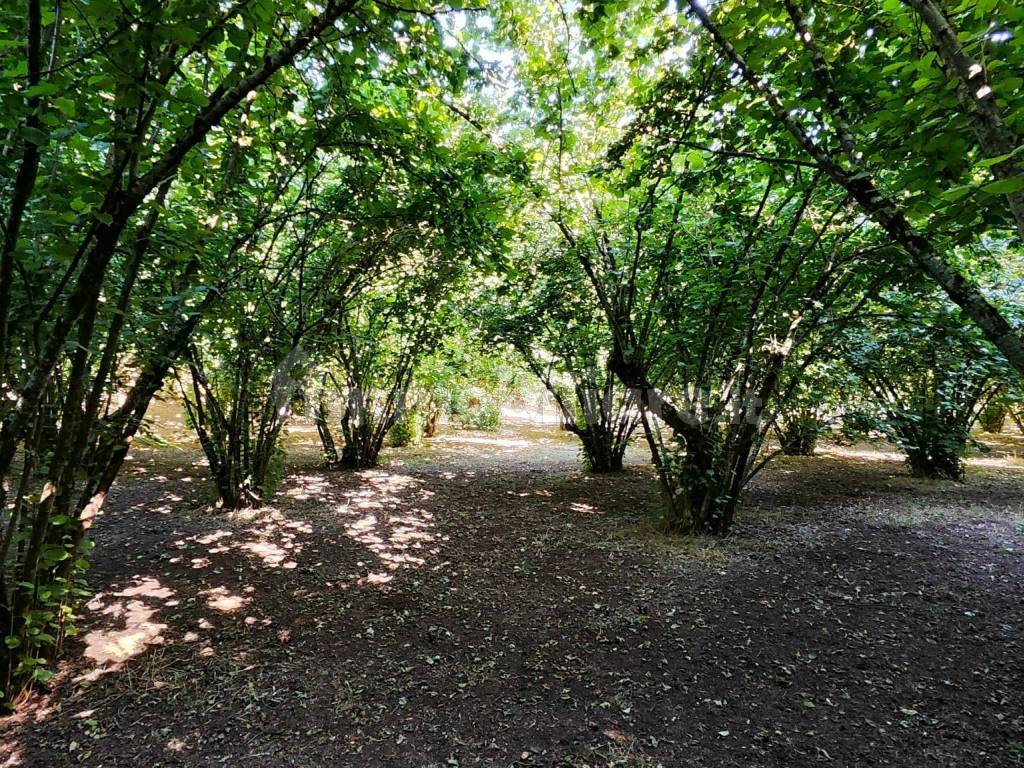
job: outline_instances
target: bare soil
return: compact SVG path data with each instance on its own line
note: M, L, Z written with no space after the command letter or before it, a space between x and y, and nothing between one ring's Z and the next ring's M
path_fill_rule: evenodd
M89 584L94 591L52 690L37 696L0 725L0 766L247 766L801 766L1007 766L1024 764L1024 440L1002 437L995 452L974 458L965 484L910 479L897 456L870 446L823 449L817 457L779 460L757 480L734 536L715 541L665 539L646 523L657 499L651 474L637 459L624 474L591 478L578 472L575 444L551 428L517 426L495 434L450 433L421 448L393 451L385 468L355 472L325 472L299 432L287 481L270 506L250 515L213 512L199 454L190 449L137 449L100 525Z

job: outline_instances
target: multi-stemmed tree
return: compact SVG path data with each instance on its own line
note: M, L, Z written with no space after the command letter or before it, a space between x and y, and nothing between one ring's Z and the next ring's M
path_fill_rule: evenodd
M898 248L887 259L901 273L904 260L943 290L1018 372L1024 373L1024 336L999 293L979 278L956 248L988 237L1011 238L1016 249L1024 245L1024 172L1020 151L1022 137L1020 72L1024 46L1012 30L1023 17L1014 3L944 5L933 0L909 0L839 5L793 0L752 3L732 2L709 4L691 0L682 7L640 2L625 9L605 2L590 3L584 16L596 48L613 59L625 48L633 55L632 76L647 69L655 83L683 82L687 87L717 70L709 119L700 121L682 140L725 157L779 157L815 168L854 203ZM687 112L685 90L677 92L679 113Z
M830 340L855 313L882 277L874 258L886 248L846 197L806 163L773 162L759 157L718 158L691 145L688 138L699 126L711 126L722 119L713 103L721 71L712 60L693 70L693 78L648 88L631 68L636 59L603 58L569 25L548 22L543 13L512 13L511 37L528 53L519 73L531 98L521 118L537 126L536 154L545 160L534 172L545 183L537 195L541 215L582 270L611 339L610 369L638 398L644 416L643 425L665 493L664 525L672 530L722 533L730 528L744 487L764 464L759 452L778 412L796 388L801 372L826 350Z
M881 297L881 301L857 328L848 329L842 342L847 364L868 389L877 409L876 425L903 451L912 473L923 477L961 479L964 473L962 460L967 450L971 429L984 409L1004 388L1011 372L1003 359L977 331L967 326L961 313L932 296L892 292Z
M177 374L182 401L209 463L221 506L227 509L259 505L275 486L281 463L280 435L291 413L292 403L304 381L310 347L315 350L316 334L379 269L384 248L371 237L352 237L358 229L337 203L352 190L332 188L325 195L307 194L301 217L283 217L262 244L266 249L220 304L218 314L199 325ZM317 175L326 167L321 163Z
M574 255L569 252L557 231L534 214L534 228L525 232L505 263L502 284L482 301L484 323L492 337L514 348L557 405L563 427L579 439L584 467L597 473L621 470L626 450L639 423L639 412L634 395L617 379L611 368L612 337L600 313L594 292Z
M449 135L434 136L434 144L449 143L446 147L420 149L423 166L410 173L394 192L394 206L404 195L408 198L398 210L404 215L385 228L390 240L380 246L383 257L381 273L329 320L322 333L323 344L317 356L320 386L311 399L326 462L347 467L374 467L387 437L399 420L410 416L408 397L418 367L443 341L452 328L458 310L457 295L466 292L471 276L476 274L483 258L501 250L506 233L498 213L507 202L499 190L499 181L514 177L518 163L514 153L497 153L458 123L448 123L434 115L434 125L450 131Z
M351 104L347 125L335 127L337 143L320 151L294 183L301 202L293 216L280 216L259 246L250 250L250 267L222 303L221 311L200 326L179 373L180 392L209 463L224 508L258 505L274 488L282 456L280 436L292 411L292 402L308 383L305 375L335 348L339 317L348 317L353 299L364 297L380 274L400 272L404 255L418 246L431 222L431 198L435 195L437 169L407 159L415 150L428 155L436 137L433 126L420 126L418 133L406 122L371 117ZM360 135L359 142L342 141L344 128ZM392 90L388 97L395 101L406 94Z

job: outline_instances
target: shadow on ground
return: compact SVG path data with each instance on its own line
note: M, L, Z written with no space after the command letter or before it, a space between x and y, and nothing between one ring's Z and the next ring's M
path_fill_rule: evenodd
M396 453L383 469L346 473L317 469L312 450L300 457L272 506L247 516L212 513L196 453L139 451L100 528L89 602L55 690L0 726L0 766L185 766L570 766L1017 765L1024 757L1024 671L1021 652L1024 472L1012 440L971 470L967 484L928 484L908 478L900 462L873 447L831 448L818 458L782 460L768 470L753 491L736 535L725 541L673 542L652 533L644 521L656 503L651 475L639 465L618 476L587 478L576 471L574 444L552 430L449 435L423 448Z

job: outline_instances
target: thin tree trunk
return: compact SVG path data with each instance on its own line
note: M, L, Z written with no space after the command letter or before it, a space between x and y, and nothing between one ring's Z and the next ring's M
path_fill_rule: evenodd
M76 288L64 303L64 310L49 333L48 342L36 360L20 393L19 401L6 416L0 428L0 477L5 481L0 486L0 508L6 503L6 480L20 440L34 416L42 392L64 350L67 337L80 316L98 299L109 262L130 219L152 190L174 176L186 156L236 106L250 93L261 87L278 71L292 62L297 55L308 47L336 20L355 6L355 0L330 1L323 11L276 51L263 57L261 66L229 87L222 83L212 94L209 105L197 114L189 127L130 189L108 196L108 202L99 213L109 217L109 224L97 221L87 242L83 266L79 274Z
M9 346L9 326L15 254L25 211L34 189L38 173L40 155L39 146L35 138L40 129L39 115L40 101L37 96L30 96L27 101L28 114L25 121L26 133L21 161L13 186L0 254L0 397L5 396L10 387L6 381ZM28 0L26 14L26 56L27 74L26 85L30 90L40 82L41 9L39 0ZM0 508L4 507L4 498L0 494ZM6 478L6 472L1 472L2 477Z

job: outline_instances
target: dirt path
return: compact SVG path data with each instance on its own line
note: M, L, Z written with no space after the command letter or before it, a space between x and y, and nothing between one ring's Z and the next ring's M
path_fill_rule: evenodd
M92 766L570 766L1017 765L1024 761L1024 523L1024 463L997 456L972 468L967 484L926 484L907 479L900 463L874 451L849 451L777 463L759 480L736 536L724 542L669 543L646 530L643 516L656 503L650 476L639 466L617 477L590 478L576 472L575 447L555 432L518 430L491 435L457 434L394 456L386 469L326 474L303 452L273 506L246 520L202 511L208 492L196 454L140 451L101 524L90 584L98 593L85 611L56 694L0 725L0 766Z

